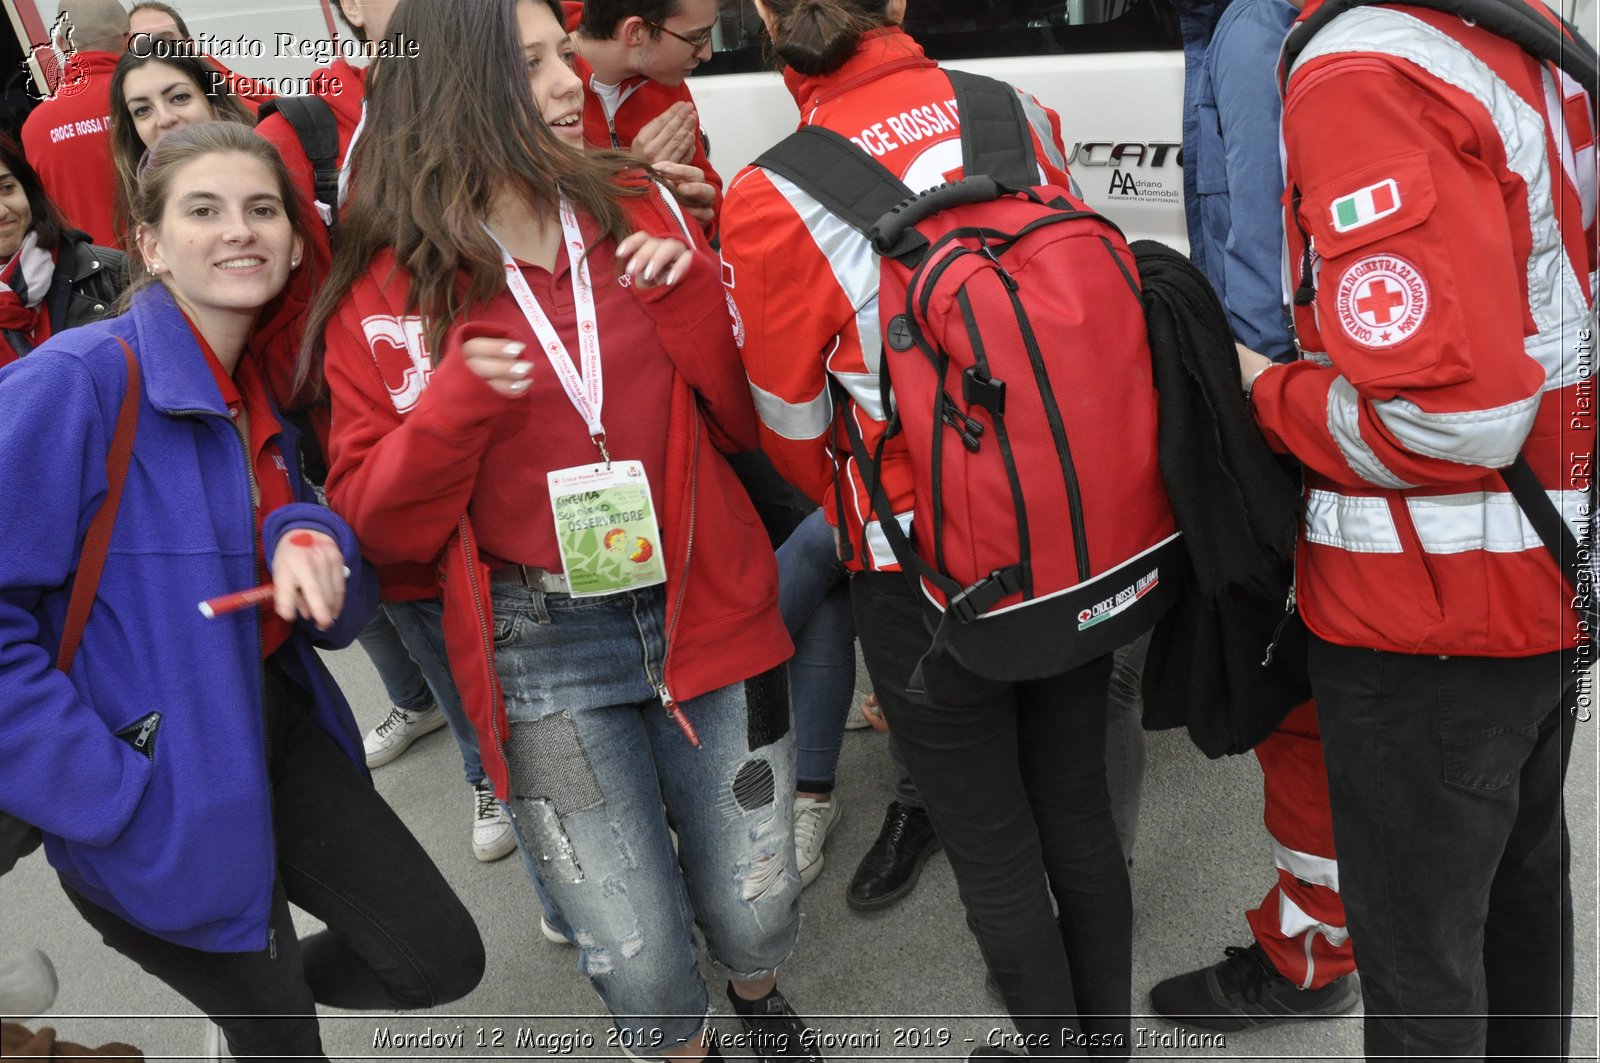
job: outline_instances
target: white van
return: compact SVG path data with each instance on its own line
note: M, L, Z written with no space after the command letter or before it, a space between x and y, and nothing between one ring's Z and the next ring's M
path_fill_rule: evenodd
M1176 17L1166 0L912 0L906 26L934 57L958 67L1001 77L1025 88L1061 114L1070 166L1092 205L1107 211L1132 236L1149 236L1184 247L1180 165L1182 65ZM793 101L765 60L754 0L722 0L712 59L689 82L710 141L712 162L725 179L797 126L798 116ZM327 0L175 0L202 49L238 73L272 80L291 92L343 31ZM27 46L45 43L55 14L56 0L6 0L15 38Z
M1180 152L1183 67L1178 21L1169 0L909 0L906 28L942 63L1003 78L1027 90L1060 114L1071 169L1090 203L1122 226L1130 238L1149 237L1186 249ZM753 0L720 0L721 15L714 37L714 56L689 82L710 141L712 162L726 179L798 124L796 106L766 60ZM336 44L343 29L327 0L177 0L190 30L213 56L240 73L272 80L291 93ZM5 0L14 39L25 47L47 42L57 0ZM1597 0L1557 0L1563 13L1595 41Z
M910 0L905 27L941 64L1002 78L1026 90L1059 113L1070 168L1090 204L1116 221L1131 238L1148 237L1186 248L1180 155L1183 61L1177 16L1167 0ZM799 116L791 96L768 66L753 0L723 0L714 56L689 82L711 145L711 160L725 178L796 127Z

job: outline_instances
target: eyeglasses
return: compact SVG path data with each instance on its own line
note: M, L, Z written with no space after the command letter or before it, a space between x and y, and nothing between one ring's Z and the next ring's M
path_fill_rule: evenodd
M656 22L645 19L646 24L671 36L691 46L694 52L698 53L707 47L711 42L714 30L709 29L694 37L689 37L674 31Z

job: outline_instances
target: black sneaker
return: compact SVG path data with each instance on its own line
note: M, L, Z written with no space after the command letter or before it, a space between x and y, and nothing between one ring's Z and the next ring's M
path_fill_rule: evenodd
M730 983L726 993L730 1004L745 1026L748 1036L740 1040L736 1046L761 1063L825 1063L824 1057L816 1049L817 1037L776 988L758 1001L747 1001L737 996Z
M1282 976L1272 965L1258 942L1245 947L1227 947L1225 960L1213 966L1169 978L1151 989L1150 999L1155 1012L1177 1023L1224 1033L1299 1019L1330 1017L1350 1011L1360 999L1358 975L1351 973L1317 990L1303 990Z

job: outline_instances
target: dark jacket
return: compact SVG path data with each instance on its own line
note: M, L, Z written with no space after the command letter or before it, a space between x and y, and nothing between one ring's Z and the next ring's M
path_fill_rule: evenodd
M1198 747L1210 756L1244 752L1272 732L1288 711L1309 697L1304 658L1304 630L1296 617L1285 618L1299 508L1298 480L1265 445L1241 396L1236 356L1222 307L1201 273L1183 255L1150 240L1132 244L1140 273L1159 402L1159 460L1172 508L1191 558L1182 601L1156 625L1143 681L1144 723L1148 729L1186 726ZM1275 638L1271 666L1261 664Z
M73 231L64 235L58 254L56 272L47 301L53 333L97 321L109 316L112 307L128 284L126 258L121 250L93 244L85 233Z
M1185 205L1191 256L1219 295L1235 339L1276 361L1290 360L1294 354L1282 289L1283 216L1280 201L1283 191L1278 132L1281 114L1276 64L1281 45L1298 11L1288 0L1233 0L1225 8L1216 0L1178 0L1179 15L1185 27L1185 100L1182 160L1185 180Z
M51 335L108 317L128 281L125 256L121 250L94 245L85 233L71 229L63 234L56 258L56 266L44 305L47 309ZM28 353L34 346L32 339L20 331L5 330L4 338L19 355Z

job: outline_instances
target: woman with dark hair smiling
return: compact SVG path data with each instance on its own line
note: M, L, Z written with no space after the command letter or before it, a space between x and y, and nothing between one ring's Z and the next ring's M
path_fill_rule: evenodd
M121 195L118 207L119 228L123 223L135 189L138 167L147 150L163 135L184 125L221 120L253 125L253 119L245 106L219 83L223 80L202 59L181 53L181 47L162 41L159 47L125 53L116 64L110 88L111 150Z
M581 104L566 37L544 0L405 0L388 28L416 40L418 59L374 65L332 274L308 326L324 335L333 413L328 496L376 563L438 562L452 669L478 733L484 766L510 811L523 849L631 1056L720 1059L694 929L729 976L727 996L759 1060L813 1060L804 1025L775 986L797 934L800 884L792 859L793 742L783 664L792 651L776 605L776 567L769 544L723 454L754 445L754 417L713 255L674 201L626 156L581 150L581 138L553 133Z
M25 355L51 335L107 316L126 282L124 255L119 251L93 245L86 234L69 228L14 139L0 132L0 367Z

